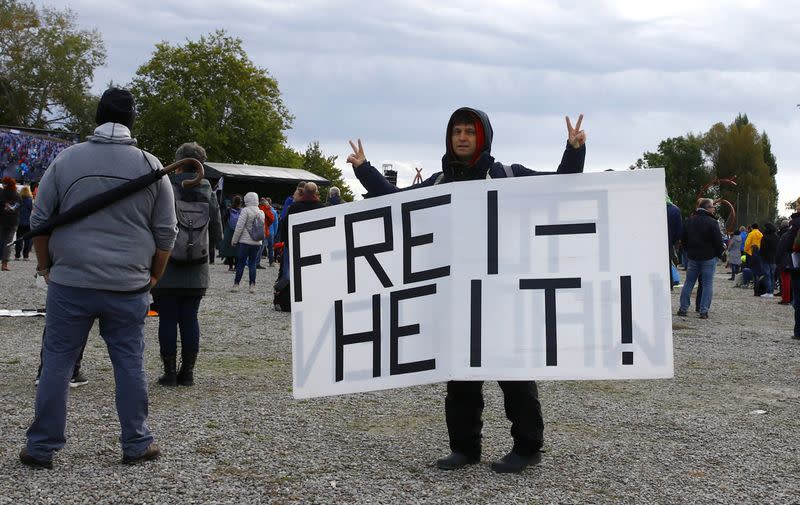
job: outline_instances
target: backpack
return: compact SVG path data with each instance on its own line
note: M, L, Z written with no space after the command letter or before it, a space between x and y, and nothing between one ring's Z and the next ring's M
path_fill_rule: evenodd
M175 208L178 232L175 243L170 255L170 259L180 263L191 264L199 264L206 263L209 258L209 245L208 230L210 218L209 212L210 204L204 201L192 201L200 196L191 191L184 194L181 190L179 194L181 198L175 200Z
M229 210L228 225L231 230L235 230L240 215L241 209L234 208L230 208Z
M265 232L265 223L262 217L263 214L260 213L256 214L248 230L247 230L249 235L252 240L257 241L262 241L266 237Z

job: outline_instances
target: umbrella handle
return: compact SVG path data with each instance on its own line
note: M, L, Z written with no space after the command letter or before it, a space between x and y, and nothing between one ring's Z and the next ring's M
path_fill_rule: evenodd
M183 166L188 165L194 165L197 174L195 178L190 180L186 180L182 182L182 186L186 188L199 186L204 177L204 169L203 165L199 160L192 158L184 158L169 165L163 169L165 175L170 173Z

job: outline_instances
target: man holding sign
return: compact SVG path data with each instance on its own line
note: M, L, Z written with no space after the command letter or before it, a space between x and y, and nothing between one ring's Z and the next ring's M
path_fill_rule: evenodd
M354 152L347 159L362 184L372 197L445 183L498 178L553 174L579 173L583 171L586 135L581 129L582 114L574 127L567 116L568 142L557 172L537 172L518 164L507 166L495 161L491 154L493 131L487 115L481 111L465 107L455 111L449 120L446 132L446 152L442 159L442 170L419 184L401 189L388 182L366 159L361 141L356 144L349 142ZM544 426L536 383L532 381L500 381L507 418L512 422L511 432L514 442L513 449L500 460L492 464L492 470L502 473L519 472L541 460ZM484 407L481 381L448 381L445 407L451 454L436 462L439 469L450 470L479 462L481 451L482 411Z

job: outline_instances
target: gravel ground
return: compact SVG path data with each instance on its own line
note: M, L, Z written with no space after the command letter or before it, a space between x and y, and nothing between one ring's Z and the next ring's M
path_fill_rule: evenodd
M93 327L83 363L90 384L71 391L67 446L54 458L55 470L33 470L21 465L17 456L33 414L34 383L44 318L0 318L0 370L2 421L0 425L0 504L13 503L529 503L798 504L800 493L800 341L791 340L792 310L773 299L754 298L751 291L732 288L721 269L716 276L711 319L674 318L675 379L651 381L545 382L539 383L546 426L546 452L541 464L518 475L496 475L488 464L510 449L509 425L502 410L502 395L496 384L487 383L483 462L458 472L437 471L433 462L448 452L443 406L444 384L302 401L292 399L290 323L288 314L273 311L267 292L277 271L259 270L259 295L229 293L232 276L222 264L212 265L212 287L201 305L201 349L194 388L163 388L155 382L160 372L156 318L148 319L146 360L150 391L150 424L163 451L160 460L132 468L119 464L118 424L113 402L113 376L103 342ZM44 307L44 292L32 288L33 262L11 262L12 271L0 274L0 308Z

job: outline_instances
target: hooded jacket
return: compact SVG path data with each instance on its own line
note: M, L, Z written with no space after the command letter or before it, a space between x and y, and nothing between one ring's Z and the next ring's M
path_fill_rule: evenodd
M250 245L261 245L263 240L254 240L250 235L249 231L254 219L259 219L264 227L265 217L263 211L258 207L259 203L259 198L256 192L247 192L244 197L244 202L245 206L241 212L234 232L232 237L231 244L236 245L239 243Z
M503 178L507 176L503 163L495 161L491 154L493 131L489 118L482 110L463 107L454 112L449 119L445 134L445 143L446 151L442 159L442 170L434 174L419 184L404 188L398 188L386 180L384 176L367 161L353 171L361 183L368 191L368 196L372 197L444 183L467 180L479 180L489 178ZM471 113L476 119L478 134L477 139L479 143L476 159L471 163L460 162L453 152L450 136L453 126L454 116L463 111ZM529 169L519 164L511 164L511 171L515 177L539 175L577 173L583 172L586 149L585 145L576 149L567 143L561 162L556 172L542 172Z
M66 286L127 292L144 290L149 287L151 262L156 250L172 250L177 231L173 191L168 178L163 178L148 187L86 217L55 229L49 237L49 251L51 259L50 281ZM64 149L50 165L40 183L31 218L31 227L35 228L56 214L67 210L79 202L161 168L161 163L152 155L137 148L128 128L119 123L104 123L96 128L87 141Z

